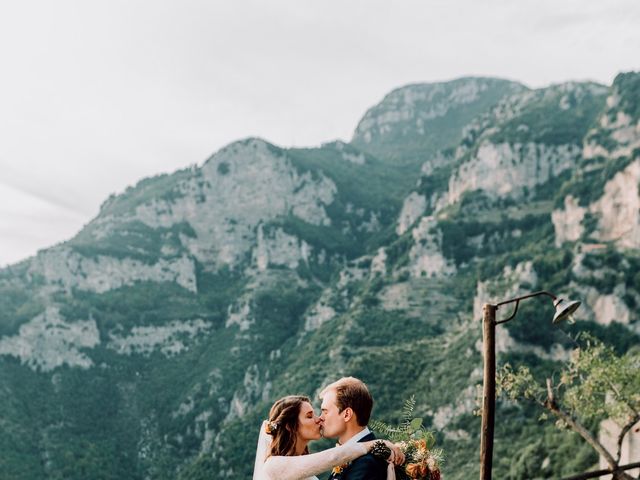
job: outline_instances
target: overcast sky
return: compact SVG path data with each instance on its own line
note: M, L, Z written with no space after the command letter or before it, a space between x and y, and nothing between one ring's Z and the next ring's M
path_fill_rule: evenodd
M593 80L609 85L619 71L640 70L640 0L261 0L119 0L25 1L2 2L0 17L0 266L15 262L72 236L98 213L99 205L111 193L118 193L144 177L200 163L226 143L249 136L259 136L282 146L312 146L338 138L348 140L362 114L392 89L409 83L442 81L469 75L507 77L536 88L569 80Z

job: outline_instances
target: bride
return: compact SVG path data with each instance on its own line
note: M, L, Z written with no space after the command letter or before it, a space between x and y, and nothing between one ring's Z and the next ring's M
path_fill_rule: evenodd
M253 480L318 480L315 476L336 466L345 464L363 455L370 453L389 461L387 479L394 479L393 464L402 464L403 456L399 448L387 441L376 440L367 442L353 442L309 455L308 442L322 437L322 421L315 413L308 397L302 396L287 396L275 402L270 411L269 420L263 423L259 437L253 476Z

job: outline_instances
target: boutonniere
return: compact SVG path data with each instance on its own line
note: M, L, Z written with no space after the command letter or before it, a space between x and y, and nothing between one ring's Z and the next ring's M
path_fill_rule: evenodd
M340 465L333 468L332 470L332 474L337 476L342 474L345 469L349 466L349 463L345 463L345 464Z

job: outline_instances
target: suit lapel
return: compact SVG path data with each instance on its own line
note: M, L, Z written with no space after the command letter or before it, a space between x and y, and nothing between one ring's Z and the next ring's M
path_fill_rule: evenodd
M328 480L333 480L343 478L346 473L347 475L348 469L349 471L349 466L347 466L340 474L336 474L332 473L329 477ZM359 440L358 439L359 444L361 442L366 442L371 441L376 439L375 433L371 432Z

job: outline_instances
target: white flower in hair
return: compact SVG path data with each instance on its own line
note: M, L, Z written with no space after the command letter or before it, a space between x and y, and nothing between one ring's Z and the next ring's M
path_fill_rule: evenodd
M265 430L267 434L273 434L277 429L279 425L279 422L271 421L267 421L265 424Z

